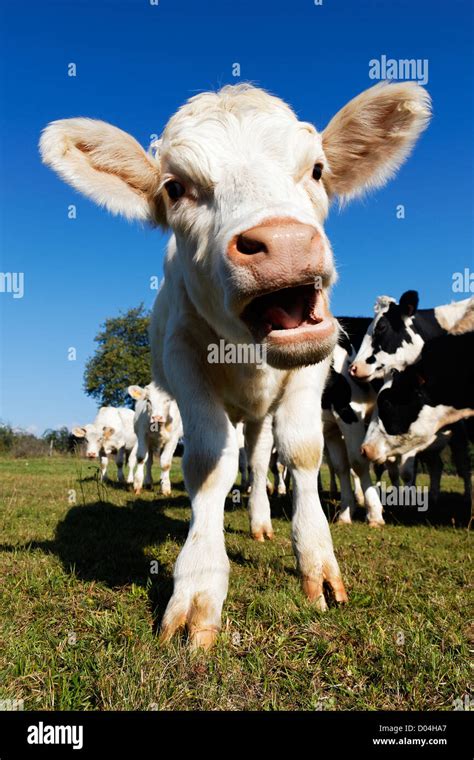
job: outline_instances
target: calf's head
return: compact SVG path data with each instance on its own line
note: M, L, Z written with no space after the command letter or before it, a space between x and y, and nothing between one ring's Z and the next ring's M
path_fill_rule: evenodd
M331 199L337 195L342 202L384 183L404 160L429 119L429 95L414 82L374 86L347 104L320 134L311 123L300 121L286 103L250 85L229 86L216 93L204 93L191 98L170 120L159 140L146 153L132 137L107 123L81 118L52 122L43 133L40 145L43 160L73 186L113 212L171 227L175 235L169 254L179 258L187 293L199 313L220 336L232 342L260 342L266 345L268 363L278 367L289 367L318 362L332 350L337 338L336 324L329 310L328 290L336 278L331 249L323 227Z
M395 370L385 383L378 396L376 409L372 417L361 451L364 456L377 463L383 463L391 456L402 455L414 449L423 449L435 440L436 433L431 422L433 407L428 405L423 392L423 382L418 372L418 367L414 365L399 373Z
M99 426L91 423L81 427L74 427L72 431L73 435L78 438L86 438L86 456L90 459L95 459L100 456L116 454L119 448L124 445L124 441L119 431L116 431L113 427L105 426Z
M368 328L356 357L350 368L350 374L357 379L368 382L377 378L383 378L393 370L402 370L417 359L423 347L423 339L412 329L413 317L418 307L418 293L414 291L407 291L400 298L399 304L394 298L386 296L379 296L374 306L375 316Z
M165 423L167 418L167 406L169 403L169 397L162 392L161 393L153 382L144 387L137 385L128 386L128 392L132 399L142 402L145 406L151 422L155 424Z

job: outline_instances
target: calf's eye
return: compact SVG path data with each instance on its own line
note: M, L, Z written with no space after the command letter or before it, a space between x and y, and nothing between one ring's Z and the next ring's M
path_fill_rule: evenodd
M314 180L318 181L321 179L323 167L322 164L318 163L314 165L313 169L312 176Z
M185 187L181 183L176 180L169 180L164 186L169 197L173 201L177 200L185 194Z

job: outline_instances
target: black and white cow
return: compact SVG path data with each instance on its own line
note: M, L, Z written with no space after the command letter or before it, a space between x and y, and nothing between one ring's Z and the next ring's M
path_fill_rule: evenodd
M369 459L376 462L384 462L389 456L402 455L414 449L425 449L435 441L439 430L462 419L474 416L474 331L458 335L443 335L430 341L424 346L419 361L400 372L395 370L380 391L377 401L377 409L372 419L361 452Z
M383 526L382 506L377 490L372 481L369 462L361 453L361 448L376 399L376 391L371 383L361 383L351 376L349 368L372 319L362 317L339 317L338 321L342 328L339 344L334 350L330 372L322 399L324 442L329 465L333 468L340 481L341 493L341 505L338 521L350 524L357 502L366 507L369 526ZM354 475L355 500L351 476L351 470Z
M385 378L388 372L393 369L401 371L418 359L425 343L437 337L448 334L465 332L474 329L474 297L457 302L428 309L418 310L418 293L412 289L403 293L398 303L394 298L387 296L379 296L374 307L375 315L368 328L355 358L350 367L350 372L353 377L365 382Z
M341 342L335 352L330 374L322 400L326 457L331 470L338 476L341 488L340 522L350 522L355 508L355 502L362 507L366 506L369 523L373 525L383 524L380 520L372 520L374 506L377 511L378 490L374 495L368 463L361 464L361 449L374 408L378 391L382 385L382 381L360 382L350 372L351 363L371 322L370 318L341 317L337 319L343 328ZM466 498L470 498L471 488L468 440L462 421L439 434L429 447L420 452L415 445L400 456L386 458L383 464L374 464L378 488L383 470L387 468L392 485L398 486L400 477L406 485L415 485L418 465L423 463L428 471L430 481L429 494L431 503L435 503L439 496L443 465L441 453L448 445L458 474L463 479Z

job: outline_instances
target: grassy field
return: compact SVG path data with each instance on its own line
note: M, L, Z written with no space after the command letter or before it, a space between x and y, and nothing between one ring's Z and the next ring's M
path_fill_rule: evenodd
M173 471L173 494L170 500L147 492L139 498L113 483L106 486L97 482L95 466L75 458L5 459L0 459L1 502L0 515L0 699L23 699L25 709L128 710L258 710L453 709L453 702L469 693L469 647L474 645L468 610L472 564L467 529L468 509L462 502L457 478L443 478L444 494L438 509L421 514L401 506L386 517L390 523L383 530L371 530L360 521L350 526L332 525L333 538L351 602L346 608L331 608L324 616L315 612L300 591L290 540L290 502L273 499L275 540L262 545L250 540L245 505L228 504L225 516L226 544L231 563L230 593L224 608L223 633L211 654L188 653L183 639L160 648L156 633L171 587L172 568L187 531L189 508L177 459ZM325 502L331 518L336 504Z

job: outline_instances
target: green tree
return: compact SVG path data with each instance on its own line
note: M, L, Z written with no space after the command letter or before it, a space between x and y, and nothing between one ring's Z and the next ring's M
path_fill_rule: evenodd
M67 427L63 427L56 430L52 429L48 429L44 431L42 438L50 447L50 451L54 450L60 452L65 453L69 451L71 447L70 440L71 435Z
M8 451L12 448L14 441L15 435L11 425L2 423L0 423L0 452L4 452Z
M101 405L124 406L133 407L133 402L127 392L127 387L132 384L146 385L151 380L151 363L148 331L150 316L142 303L137 307L106 320L95 340L98 345L94 355L87 361L84 377L84 388L86 393L96 399Z

